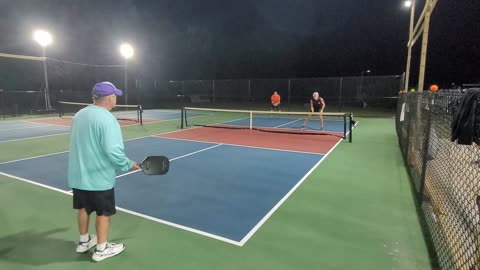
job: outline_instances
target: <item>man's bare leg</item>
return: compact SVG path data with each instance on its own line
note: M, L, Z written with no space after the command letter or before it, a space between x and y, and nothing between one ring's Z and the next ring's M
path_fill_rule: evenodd
M89 216L84 208L78 210L78 227L80 235L84 235L88 233L89 221Z
M108 233L110 220L110 216L97 216L96 219L96 223L97 241L99 245L101 245L107 242Z
M78 229L80 236L79 244L78 245L76 251L79 253L84 253L96 245L97 241L96 237L97 236L93 235L92 236L88 235L89 221L89 216L87 212L84 208L78 210L77 218L78 220Z

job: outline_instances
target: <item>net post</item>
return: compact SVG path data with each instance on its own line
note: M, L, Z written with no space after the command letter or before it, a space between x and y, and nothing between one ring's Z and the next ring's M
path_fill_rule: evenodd
M59 116L59 118L61 118L63 114L63 105L61 101L63 100L63 90L60 89L59 92L57 102L57 108Z
M57 101L58 105L57 103L58 108L59 118L63 118L62 117L64 114L64 110L63 103L61 101Z
M185 107L183 107L184 113L184 126L187 127L188 127L187 116L187 111Z
M184 127L184 107L181 107L181 129L185 128Z
M343 139L346 139L347 135L347 126L346 128L347 124L347 118L346 114L343 115L344 125L344 134Z
M139 120L141 126L142 125L143 127L143 109L141 105L138 105L137 110L137 116Z
M0 89L0 107L2 111L3 117L3 119L6 119L6 110L3 97L3 89Z
M352 113L350 113L349 116L349 142L352 143L352 134L353 132L352 133L353 129L352 128L353 124L352 119L353 121Z
M250 111L250 120L249 129L252 130L253 122L253 113L254 112Z

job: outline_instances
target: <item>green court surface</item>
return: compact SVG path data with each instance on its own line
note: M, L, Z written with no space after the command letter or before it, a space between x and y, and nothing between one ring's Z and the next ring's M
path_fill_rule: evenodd
M252 237L243 247L237 246L121 212L112 218L109 241L126 243L126 251L118 256L95 264L91 259L91 254L75 254L75 248L78 237L76 219L70 196L4 176L0 176L0 269L170 269L397 269L432 269L431 263L412 195L409 181L402 159L395 132L394 119L384 118L357 118L359 124L354 131L353 144L343 141ZM42 138L0 143L0 162L64 151L68 151L68 135L60 135ZM180 121L166 121L142 126L123 127L124 140L176 130ZM94 233L94 227L92 223L90 233Z

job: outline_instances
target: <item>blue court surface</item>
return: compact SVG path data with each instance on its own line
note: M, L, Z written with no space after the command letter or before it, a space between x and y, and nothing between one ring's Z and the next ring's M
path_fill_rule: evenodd
M174 120L181 119L181 111L179 110L144 110L142 114L142 118L145 120L156 121L161 121ZM114 112L114 115L118 117L124 117L135 118L137 114L135 111L123 112L119 111L121 112ZM205 115L207 114L199 113L192 113L192 114L188 116L194 117L199 116Z
M287 129L301 129L304 123L305 119L304 117L297 118L295 117L286 117L264 116L254 116L252 122L252 127L278 128ZM344 132L344 125L345 121L339 117L334 119L324 118L324 130L332 132ZM320 130L320 121L317 116L312 116L308 122L306 129L309 130ZM250 126L250 121L249 117L244 119L240 119L223 123L223 124L237 126ZM349 120L347 117L346 122L347 129L349 125Z
M56 125L23 121L7 121L5 122L0 122L0 142L4 142L8 141L24 139L38 137L49 136L53 135L64 134L69 132L69 127L65 126Z
M69 122L63 121L62 118L56 117L49 118L44 118L40 119L35 122L29 121L0 121L0 143L10 141L43 137L64 134L68 134L70 130ZM145 110L142 117L147 120L145 124L149 122L175 120L181 119L181 114L179 111L157 110ZM114 115L121 117L136 118L137 112L115 112ZM40 122L45 120L45 123Z
M124 142L127 154L132 159L140 162L148 155L165 155L171 159L170 170L165 176L148 176L140 172L131 173L117 178L116 193L117 206L129 213L237 245L243 245L306 177L312 169L318 165L325 155L319 154L312 154L248 147L189 141L156 137L147 137ZM65 193L70 191L67 185L67 152L0 164L0 172L20 179L38 183Z

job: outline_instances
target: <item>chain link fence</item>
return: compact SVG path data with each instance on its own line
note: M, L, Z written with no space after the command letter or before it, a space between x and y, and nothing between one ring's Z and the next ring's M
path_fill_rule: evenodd
M436 93L429 92L401 94L398 102L396 120L396 127L402 152L420 207L427 235L432 244L438 264L441 269L451 269L476 270L480 269L479 260L480 256L479 239L480 228L479 224L480 184L480 145L461 145L451 141L453 117L464 94L463 90L444 90ZM476 106L476 119L480 119L480 106ZM480 121L474 124L480 135Z
M166 109L179 108L186 105L190 106L235 109L250 109L263 110L270 109L270 98L275 90L281 97L281 109L285 111L305 111L309 108L308 104L313 92L319 92L326 102L326 112L342 111L358 112L387 112L388 116L392 116L395 112L398 95L404 82L404 75L314 78L268 79L212 80L158 81L129 76L127 89L124 84L124 70L120 67L96 67L72 65L54 62L49 64L50 98L52 106L56 107L56 101L83 102L91 102L91 89L95 82L109 80L122 90L128 90L128 104L140 104L145 109ZM19 112L29 112L32 107L31 102L40 102L37 97L32 95L32 100L7 97L5 90L4 95L4 104L0 109L6 114L13 115L11 106L16 106ZM125 95L118 98L118 104L126 104ZM21 92L11 91L10 96L21 96ZM0 84L0 89L7 90L11 88L3 88Z
M346 107L371 108L380 108L395 111L399 91L403 88L404 75L393 75L391 76L370 76L348 77L306 78L280 79L256 79L234 80L205 80L183 81L170 81L168 87L170 92L175 92L177 96L183 96L187 103L202 103L206 106L232 108L232 106L241 108L252 107L269 107L270 98L274 91L278 92L281 97L281 106L285 109L297 110L309 102L313 92L319 92L326 102L329 109L340 111Z

